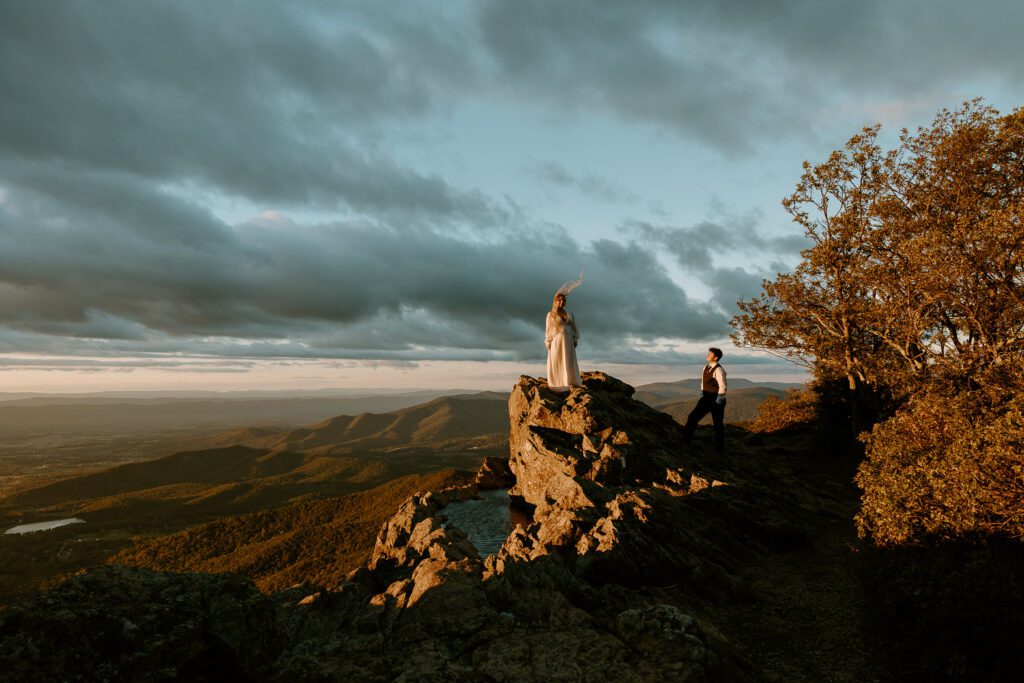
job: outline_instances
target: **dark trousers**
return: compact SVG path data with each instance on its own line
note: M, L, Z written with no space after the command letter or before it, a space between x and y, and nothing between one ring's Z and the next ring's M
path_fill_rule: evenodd
M687 440L691 439L699 421L710 412L714 423L715 446L718 451L724 450L724 419L725 403L717 404L717 393L702 392L702 395L694 409L690 413L684 428L684 438Z

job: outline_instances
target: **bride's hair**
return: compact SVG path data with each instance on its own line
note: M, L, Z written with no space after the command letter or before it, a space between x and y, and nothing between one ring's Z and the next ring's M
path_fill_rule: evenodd
M566 298L565 294L561 292L557 292L554 296L552 302L551 312L557 316L561 317L564 320L567 316L559 313L558 299L561 297L564 301Z

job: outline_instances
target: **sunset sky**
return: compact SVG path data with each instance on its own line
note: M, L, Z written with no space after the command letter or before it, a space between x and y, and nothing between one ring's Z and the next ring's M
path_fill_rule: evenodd
M762 279L793 267L805 240L778 203L795 188L803 160L820 161L865 125L882 122L885 142L967 99L981 97L1004 113L1024 104L1024 4L1013 2L583 1L379 2L46 1L0 1L0 392L142 389L510 388L520 374L544 374L543 320L555 289L584 270L584 282L568 300L581 328L580 362L634 383L694 377L709 345L723 346L730 376L779 381L802 381L801 369L769 356L732 347L728 337L736 300L756 295Z

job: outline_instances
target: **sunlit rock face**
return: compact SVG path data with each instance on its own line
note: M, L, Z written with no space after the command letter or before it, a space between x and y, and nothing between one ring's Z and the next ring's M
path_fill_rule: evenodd
M523 376L510 394L510 468L517 479L510 493L535 506L534 523L513 533L490 567L499 574L509 562L534 560L544 555L557 554L580 576L596 582L613 581L625 584L676 583L680 578L717 576L716 590L735 590L722 566L722 551L693 531L709 526L686 497L700 490L724 485L717 472L701 465L702 454L683 445L682 428L671 417L631 398L634 388L600 371L583 375L583 386L566 393L552 392L543 380Z
M599 489L586 482L610 486L647 481L663 476L665 469L680 465L681 428L671 417L631 398L634 391L632 387L601 372L589 372L583 374L583 386L564 393L551 391L544 380L523 376L512 392L509 401L510 427L510 467L515 477L515 485L510 493L537 507L538 515L543 516L549 508L569 508L592 507Z
M631 398L633 388L602 373L586 373L583 387L561 394L551 392L544 381L523 376L510 397L510 455L505 483L512 484L509 492L535 508L532 520L513 529L497 554L483 557L467 549L467 538L458 527L459 515L475 487L411 497L382 529L369 566L350 578L374 592L369 604L380 609L388 638L422 647L442 633L479 642L466 664L474 673L498 680L584 680L612 675L618 680L699 680L724 675L731 681L746 678L742 662L721 642L709 636L682 606L622 597L626 587L668 585L690 580L693 595L733 595L743 590L722 565L729 554L699 536L710 524L686 509L690 495L722 487L725 481L699 464L700 453L683 451L680 426L669 417ZM482 466L478 481L487 481L504 466L490 461Z

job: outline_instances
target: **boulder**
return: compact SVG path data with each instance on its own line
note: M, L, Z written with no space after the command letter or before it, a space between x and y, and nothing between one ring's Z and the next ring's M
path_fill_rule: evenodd
M590 481L606 486L630 485L662 478L666 469L679 467L684 450L681 427L670 416L631 398L634 391L632 387L601 372L583 373L583 386L566 393L552 392L543 380L523 376L511 393L509 401L510 427L510 468L516 479L510 493L543 511L550 507L578 507L592 504L581 482Z

